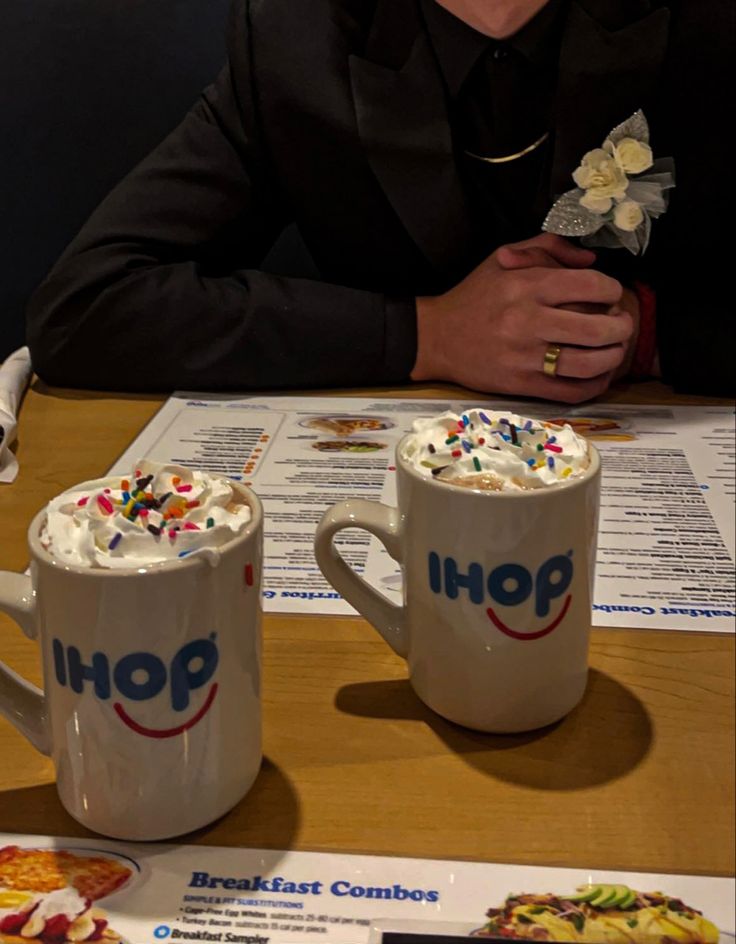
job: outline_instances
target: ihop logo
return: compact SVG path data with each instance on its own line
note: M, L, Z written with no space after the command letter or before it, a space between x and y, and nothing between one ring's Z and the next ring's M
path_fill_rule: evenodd
M208 638L194 640L181 647L167 663L154 653L139 651L125 655L114 662L102 651L94 651L86 662L80 650L73 645L65 646L57 637L52 640L52 648L56 681L63 687L67 687L79 694L89 687L98 699L106 701L118 695L130 702L148 702L163 694L172 711L179 714L190 708L191 693L206 686L214 676L219 661L216 634L212 633ZM142 736L153 738L168 738L176 736L192 728L207 714L217 694L218 685L215 681L210 686L202 705L191 717L173 726L158 729L145 726L131 716L123 703L117 699L113 703L113 709L126 726Z
M566 554L553 556L544 562L534 574L519 563L504 563L486 574L481 563L470 562L463 572L453 557L442 557L432 550L428 556L429 587L436 594L444 593L450 600L456 600L465 592L472 603L482 605L488 597L491 603L510 608L521 606L533 596L535 616L540 619L548 617L556 600L566 594L573 580L573 551L569 550ZM541 628L524 631L511 627L501 619L493 605L488 606L486 612L489 619L497 629L512 638L525 641L538 639L551 633L563 621L573 597L567 593L559 610L550 622Z

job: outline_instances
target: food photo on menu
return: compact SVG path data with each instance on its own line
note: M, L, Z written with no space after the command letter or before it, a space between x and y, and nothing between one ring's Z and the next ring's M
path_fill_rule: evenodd
M339 437L344 437L359 434L373 433L393 428L394 422L384 417L363 415L336 414L310 417L302 421L301 426Z
M379 438L381 434L394 428L395 422L385 417L366 415L332 414L308 416L300 421L300 427L322 434L320 438L312 440L310 444L312 449L322 453L365 455L382 452L389 448L389 443Z
M524 893L510 895L502 907L487 910L488 923L473 933L479 937L496 937L532 940L629 943L657 941L669 944L716 944L719 939L719 930L702 912L679 899L661 892L640 892L623 885L595 884L567 895Z
M312 443L312 448L320 452L331 453L339 452L361 454L379 452L387 448L387 444L373 440L365 440L361 439L347 440L336 439L334 440L322 440Z
M109 914L98 904L121 889L131 878L137 868L134 863L127 864L118 857L82 854L62 849L21 848L15 844L0 848L0 944L80 944L84 942L120 942L122 936L111 927Z

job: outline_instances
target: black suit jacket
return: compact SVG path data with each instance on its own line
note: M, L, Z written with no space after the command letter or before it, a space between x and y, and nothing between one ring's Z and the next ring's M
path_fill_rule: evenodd
M236 0L231 17L228 65L180 125L100 206L36 293L29 310L29 337L35 368L49 383L115 389L228 388L390 384L407 380L417 350L413 296L447 290L476 263L466 200L456 167L442 79L415 0ZM731 358L726 356L726 221L718 177L729 173L720 143L726 117L721 99L733 21L730 0L571 0L561 50L549 199L572 186L571 174L584 152L599 145L612 127L641 107L649 118L654 156L674 156L678 178L668 213L654 224L651 248L632 270L657 290L660 349L665 378L686 390L723 393L730 388ZM324 281L275 277L257 268L276 236L289 222L296 222Z

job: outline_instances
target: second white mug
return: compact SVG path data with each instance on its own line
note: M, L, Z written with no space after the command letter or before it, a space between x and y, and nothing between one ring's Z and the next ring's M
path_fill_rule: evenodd
M414 470L404 454L412 433L397 446L398 508L358 499L335 504L324 514L315 538L315 556L326 578L408 663L411 683L419 697L441 716L470 728L499 733L529 731L559 720L581 700L586 684L600 484L600 457L590 446L590 464L583 475L547 488L521 491L482 491L431 480ZM377 536L402 569L404 604L394 605L348 566L332 542L339 530L358 527Z

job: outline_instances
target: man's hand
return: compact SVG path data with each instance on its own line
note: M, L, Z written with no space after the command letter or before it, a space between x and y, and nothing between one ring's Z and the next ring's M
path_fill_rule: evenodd
M411 380L447 380L478 390L579 403L603 393L625 364L633 332L632 316L620 306L623 290L619 282L588 267L596 260L594 254L552 234L543 234L521 243L501 247L451 290L441 296L417 298L418 352ZM549 343L562 347L556 377L546 376L541 369Z

